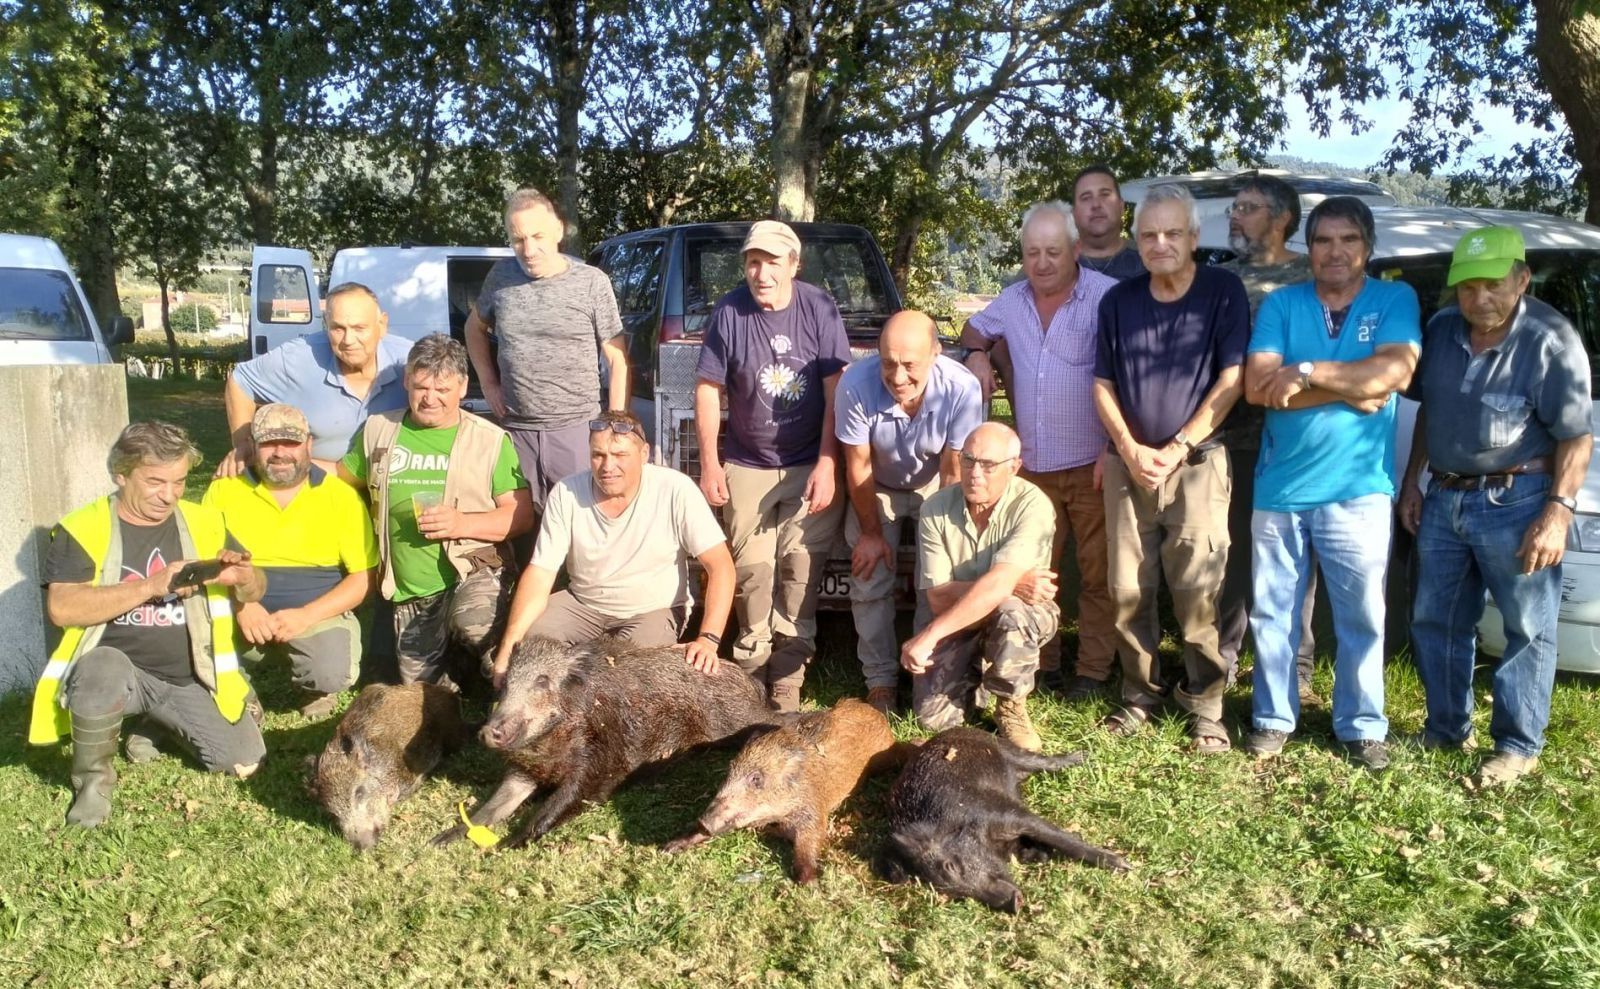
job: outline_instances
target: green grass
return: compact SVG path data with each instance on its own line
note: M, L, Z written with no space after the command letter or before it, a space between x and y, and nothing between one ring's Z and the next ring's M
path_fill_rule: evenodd
M1017 918L876 880L868 865L881 840L887 779L870 782L837 816L820 883L805 889L788 881L789 850L753 834L733 834L674 858L654 848L689 825L715 791L726 756L699 759L627 787L525 852L427 849L425 840L453 820L457 801L486 797L499 778L496 759L476 748L453 759L399 813L377 850L364 856L350 852L302 789L302 758L320 749L333 727L298 717L282 669L259 675L271 758L248 782L208 777L175 758L122 770L113 820L91 833L63 827L68 763L63 751L24 747L25 697L0 702L0 985L93 987L514 986L1263 986L1594 986L1600 983L1600 692L1594 679L1562 678L1556 688L1549 747L1539 776L1508 792L1473 794L1462 785L1474 757L1396 746L1391 770L1373 777L1333 755L1327 709L1313 709L1282 759L1259 765L1237 753L1207 761L1187 756L1176 718L1133 740L1114 740L1095 728L1106 702L1071 708L1046 697L1029 701L1050 750L1088 749L1088 765L1029 783L1034 809L1130 857L1136 869L1122 877L1071 864L1016 867L1028 904ZM823 704L860 689L846 620L830 617L808 695ZM1422 693L1408 664L1398 659L1388 669L1389 711L1396 736L1420 726ZM203 396L182 388L161 406L206 427ZM1227 702L1234 723L1248 716L1248 690L1234 690ZM156 396L137 389L136 417Z

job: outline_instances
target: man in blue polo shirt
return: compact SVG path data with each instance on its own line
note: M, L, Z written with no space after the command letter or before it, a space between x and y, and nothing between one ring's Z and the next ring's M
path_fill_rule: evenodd
M859 359L843 372L836 397L836 433L844 454L846 490L851 508L845 520L845 535L852 552L851 603L859 641L858 652L868 688L867 701L886 713L894 706L899 665L894 623L894 593L902 525L915 525L924 498L959 479L959 452L967 437L984 419L981 389L975 376L958 362L941 355L935 322L924 313L908 310L891 317L880 335L878 356ZM918 630L930 620L925 593L918 592L915 625Z
M233 447L217 468L217 477L234 476L256 461L249 430L258 405L273 403L288 404L302 411L312 430L312 457L317 466L332 475L352 436L370 414L406 408L404 366L412 341L387 335L387 320L373 291L357 282L346 282L329 289L324 304L325 333L303 336L233 368L225 384L224 401Z
M1258 462L1252 523L1253 601L1251 624L1257 654L1253 686L1253 728L1244 748L1258 757L1278 754L1296 725L1299 713L1296 665L1301 604L1315 553L1331 600L1337 643L1332 704L1334 734L1353 762L1376 771L1388 765L1383 673L1384 590L1395 492L1395 391L1410 382L1421 342L1416 293L1405 283L1374 280L1365 274L1375 241L1372 213L1358 198L1343 196L1326 199L1309 214L1306 227L1313 280L1275 290L1260 305L1246 368L1246 399L1267 409Z
M294 682L305 701L300 710L308 718L322 718L336 707L337 694L355 684L362 634L354 612L376 586L377 544L368 511L357 490L311 463L311 433L303 415L294 407L271 403L258 409L252 420L251 437L258 454L255 466L241 475L214 480L202 503L221 513L228 527L267 576L267 592L260 601L241 605L234 614L246 658L258 660L268 655L287 654Z
M1506 784L1535 769L1544 740L1556 662L1556 633L1562 589L1561 560L1592 451L1589 357L1570 322L1550 306L1526 295L1530 280L1521 233L1511 227L1489 227L1470 232L1459 240L1447 279L1458 299L1431 320L1412 391L1421 403L1400 501L1402 523L1417 536L1419 567L1412 626L1416 661L1426 694L1427 716L1421 741L1425 748L1471 749L1476 629L1489 592L1504 620L1507 646L1494 672L1490 729L1495 751L1478 769L1477 785ZM1417 483L1425 463L1433 474L1425 499Z

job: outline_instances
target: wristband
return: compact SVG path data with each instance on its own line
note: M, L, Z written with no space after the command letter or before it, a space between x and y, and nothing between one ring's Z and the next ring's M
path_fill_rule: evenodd
M723 643L720 636L714 633L707 631L702 631L698 637L709 640L715 645L719 646Z
M1573 498L1552 494L1546 498L1547 502L1559 504L1566 508L1575 515L1578 507L1575 498Z

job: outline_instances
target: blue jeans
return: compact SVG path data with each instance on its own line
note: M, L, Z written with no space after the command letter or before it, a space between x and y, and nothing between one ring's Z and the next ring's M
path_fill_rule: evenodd
M1427 706L1426 732L1438 740L1455 743L1470 735L1477 624L1485 609L1485 591L1492 595L1504 619L1507 648L1493 675L1493 706L1489 730L1497 750L1531 758L1541 751L1548 721L1557 654L1556 637L1561 588L1561 568L1555 565L1525 576L1517 552L1528 528L1544 509L1551 482L1549 474L1518 477L1511 488L1470 492L1432 488L1425 497L1417 544L1419 571L1413 610L1412 636Z
M1252 518L1253 606L1250 623L1257 651L1253 682L1253 728L1294 732L1299 713L1296 655L1301 634L1300 609L1313 566L1313 550L1330 600L1337 643L1332 701L1334 734L1341 741L1385 739L1388 723L1384 714L1383 635L1385 620L1385 584L1393 516L1390 496L1373 494L1297 512L1255 511Z

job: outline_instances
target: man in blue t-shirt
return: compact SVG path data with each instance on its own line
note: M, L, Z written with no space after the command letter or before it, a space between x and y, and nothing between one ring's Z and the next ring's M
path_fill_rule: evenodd
M1147 272L1107 290L1099 307L1094 390L1095 406L1110 442L1102 477L1108 550L1107 573L1123 675L1123 706L1103 722L1114 734L1132 735L1151 719L1167 692L1156 663L1161 632L1156 615L1156 596L1163 578L1170 591L1183 638L1184 680L1171 690L1175 703L1191 716L1190 737L1196 754L1227 752L1232 744L1221 720L1227 665L1219 655L1216 611L1228 550L1229 459L1222 442L1225 424L1241 392L1241 368L1249 334L1249 303L1238 275L1194 262L1199 226L1196 202L1182 186L1162 184L1151 187L1134 217L1135 238Z
M695 415L701 462L701 487L712 507L723 507L737 573L735 609L742 630L733 650L734 659L768 689L772 701L782 710L796 710L805 669L815 650L816 583L841 524L844 499L837 497L838 445L833 426L834 389L852 353L837 305L823 289L797 280L801 243L789 225L768 219L752 225L743 246L746 282L721 298L710 318L698 364ZM718 442L724 393L728 408L728 429L720 456Z
M1295 657L1300 631L1299 612L1314 550L1328 589L1337 641L1332 709L1335 735L1353 762L1377 771L1387 765L1383 672L1384 589L1395 491L1395 391L1409 383L1420 348L1420 314L1415 292L1405 283L1374 280L1365 274L1375 241L1371 210L1355 197L1332 197L1315 207L1306 223L1313 280L1273 291L1262 303L1251 342L1246 374L1246 399L1267 409L1257 471L1252 525L1253 591L1251 623L1256 649L1252 730L1244 748L1255 756L1278 754L1295 727L1299 711Z

